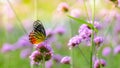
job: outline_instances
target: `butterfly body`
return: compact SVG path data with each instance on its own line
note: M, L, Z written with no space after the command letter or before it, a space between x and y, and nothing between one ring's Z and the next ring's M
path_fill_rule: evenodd
M33 29L31 33L30 31L29 38L30 42L33 44L39 44L44 41L45 41L46 37L46 33L44 28L40 20L36 20L38 21L35 21L33 25Z

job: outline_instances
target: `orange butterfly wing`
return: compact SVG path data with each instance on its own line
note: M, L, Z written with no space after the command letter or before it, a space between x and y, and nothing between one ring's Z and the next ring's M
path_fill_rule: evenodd
M32 44L38 44L44 41L45 41L46 37L45 29L44 28L42 24L38 22L41 22L38 20L36 21L35 21L33 26L34 28L34 29L29 35L29 39Z

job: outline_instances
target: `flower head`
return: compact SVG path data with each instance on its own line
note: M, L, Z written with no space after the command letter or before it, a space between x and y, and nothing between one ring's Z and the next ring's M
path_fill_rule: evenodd
M61 61L62 57L61 55L57 54L55 55L53 55L53 60L54 60L59 63Z
M47 29L46 32L47 38L49 38L53 37L54 33L51 29Z
M80 44L82 40L82 38L78 35L75 36L69 40L68 46L71 48L72 47L74 47Z
M59 4L57 8L58 13L59 12L64 11L62 12L67 12L69 9L69 5L67 3L63 2Z
M70 64L71 58L72 57L66 56L62 58L61 63L66 64Z
M37 50L35 51L31 54L29 58L30 58L31 62L31 64L39 64L39 63L43 58L42 59L42 54L38 51Z
M111 50L111 48L109 47L105 47L102 52L103 57L104 56L108 56L110 54Z
M14 46L10 44L6 43L4 44L3 45L3 46L1 50L2 54L3 53L9 52L14 50Z
M84 28L84 29L78 31L80 31L79 34L83 39L89 39L91 37L92 31L92 30L88 28Z
M43 42L39 44L36 46L36 49L42 53L44 53L52 51L52 48L49 46L51 45L49 45L45 42Z
M103 43L103 38L101 37L95 37L94 39L94 43L97 45L101 45L99 44Z
M88 25L86 24L82 24L79 29L79 31L78 29L79 35L84 29L88 28L89 29Z
M57 27L55 30L55 34L63 35L65 32L65 28L63 27Z
M99 29L101 29L101 26L99 22L98 21L94 21L94 27L94 28ZM91 21L87 21L92 24L93 22Z
M45 62L46 61L50 60L53 54L51 53L53 52L46 52L48 53L44 53L43 57L45 58Z
M46 41L44 42L43 42L39 44L36 46L36 50L40 52L42 55L42 56L45 60L46 61L50 60L53 54L52 47L51 49L50 45L48 45Z
M116 54L120 53L120 45L119 45L115 47L114 50L114 54Z
M105 67L106 65L106 61L102 59L99 59L95 60L94 64L94 68L100 68L100 66Z
M20 38L19 39L15 44L17 46L14 48L18 49L16 48L23 48L28 47L32 48L33 47L31 43L29 41L28 36L24 35L26 36L23 36Z

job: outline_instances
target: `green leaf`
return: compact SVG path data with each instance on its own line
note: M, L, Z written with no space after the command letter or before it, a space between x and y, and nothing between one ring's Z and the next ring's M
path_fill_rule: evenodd
M68 17L72 19L81 24L87 24L90 28L96 32L97 32L99 31L95 28L94 28L93 24L89 23L86 21L82 19L76 18L68 15Z

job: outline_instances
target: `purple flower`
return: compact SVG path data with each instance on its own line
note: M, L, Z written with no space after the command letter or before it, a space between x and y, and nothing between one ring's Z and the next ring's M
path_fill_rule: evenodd
M94 68L100 68L100 66L105 67L106 65L106 61L102 59L99 59L95 60L94 64Z
M28 36L24 35L26 36L23 36L20 38L19 39L15 44L17 46L14 48L18 49L16 48L23 48L28 47L32 48L33 47L31 43L30 44Z
M80 36L84 39L89 39L91 37L92 31L86 24L82 24L84 25L81 25L78 31L79 32L79 36Z
M46 32L47 38L49 38L53 37L54 33L51 29L47 29Z
M43 42L39 44L36 46L36 49L42 53L49 52L53 51L52 50L51 46L48 44L46 43L48 42Z
M95 37L94 39L94 43L97 45L101 45L99 44L103 43L103 38L101 37Z
M49 58L50 60L53 54L53 52L51 46L48 44L47 44L46 40L45 42L43 42L39 44L36 46L36 50L38 50L42 55L45 59L46 62L47 60L48 62Z
M60 62L63 57L61 55L57 54L55 55L53 55L53 60L54 60L59 63L60 63Z
M83 39L89 39L91 37L92 31L92 30L88 28L84 28L79 34ZM80 30L79 29L79 31L80 31Z
M51 59L53 55L53 53L51 52L46 52L48 53L44 53L43 57L45 58L45 61L47 61Z
M118 0L118 7L120 7L120 0Z
M69 5L67 3L63 2L59 4L57 8L57 11L60 12L67 12L69 9Z
M32 51L33 50L29 48L27 49L22 50L20 55L22 59L23 57L23 59L29 57Z
M47 61L45 65L46 67L47 68L52 68L53 64L52 60L48 60L50 61Z
M31 61L32 66L33 65L36 64L40 64L39 63L43 58L42 59L42 54L38 51L37 50L33 52L29 57Z
M68 47L69 45L70 49L73 47L74 47L80 44L82 40L83 39L79 36L77 35L75 36L69 40Z
M98 21L94 21L94 26L96 29L101 29L101 26L99 22ZM93 22L91 21L87 21L92 24Z
M94 25L95 28L100 30L101 28L101 26L99 22L97 20L96 22L95 20Z
M66 64L70 64L71 58L72 57L66 56L62 58L61 63Z
M57 27L54 31L55 34L63 35L65 32L65 28L63 27Z
M71 16L78 18L80 17L80 10L78 9L72 9L70 13Z
M3 44L3 47L1 48L1 52L4 53L5 53L15 50L14 47L14 45L13 45L7 43Z
M116 54L120 53L120 45L119 45L115 47L114 50L114 54Z
M79 34L86 28L87 28L89 27L85 24L82 24L79 29L79 31L78 29Z
M110 54L111 50L111 48L109 47L105 47L102 52L103 57L104 56L108 56Z

